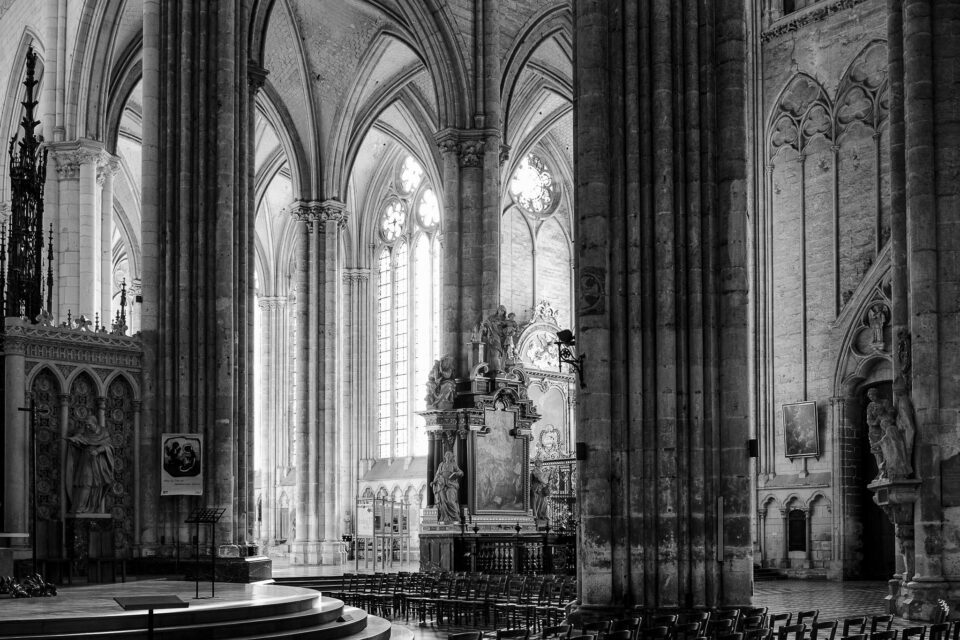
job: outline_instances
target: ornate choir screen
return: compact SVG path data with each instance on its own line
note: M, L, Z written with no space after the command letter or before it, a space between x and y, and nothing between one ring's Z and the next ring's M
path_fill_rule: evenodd
M33 531L30 495L33 477L29 415L5 413L5 451L18 453L5 456L3 521L16 561L31 557L31 534L37 534L39 569L55 580L65 571L89 576L100 560L131 557L137 544L136 501L139 486L138 467L141 361L140 338L84 326L35 324L8 317L5 328L3 355L6 372L4 399L8 406L25 407L34 402L36 436L36 532ZM15 486L26 489L15 493ZM10 372L23 372L11 377Z

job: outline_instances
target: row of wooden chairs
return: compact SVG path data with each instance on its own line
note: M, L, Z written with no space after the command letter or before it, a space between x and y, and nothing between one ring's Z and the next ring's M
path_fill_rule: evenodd
M422 624L492 627L523 625L539 630L540 626L559 623L566 615L567 608L575 597L575 578L567 576L537 576L476 574L441 572L400 572L387 574L344 574L339 588L328 592L330 596L388 619L403 619L408 623L411 616Z

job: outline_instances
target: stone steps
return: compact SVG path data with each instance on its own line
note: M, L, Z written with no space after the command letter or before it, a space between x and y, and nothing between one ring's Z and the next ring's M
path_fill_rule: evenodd
M339 640L390 640L392 623L331 598L322 598L316 590L270 585L243 585L231 587L215 599L190 600L189 608L158 610L154 617L154 639L159 640L278 640L282 639ZM0 640L82 639L121 640L146 637L147 612L123 612L112 600L113 595L141 595L128 593L130 585L103 585L95 588L65 589L55 598L3 602L9 608L0 615ZM183 582L175 586L158 580L152 587L152 595L163 594L164 587L185 600ZM145 594L149 589L140 586Z

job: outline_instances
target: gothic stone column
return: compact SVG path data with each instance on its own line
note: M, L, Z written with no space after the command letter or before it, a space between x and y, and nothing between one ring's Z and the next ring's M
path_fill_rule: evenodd
M253 292L250 277L252 206L244 180L254 156L246 146L250 104L247 81L249 3L222 3L209 0L170 3L150 0L144 1L143 110L143 206L142 247L144 267L142 321L144 352L143 437L141 441L143 530L143 544L155 544L159 524L151 514L165 512L177 524L197 505L227 509L215 532L218 542L235 543L245 540L244 516L250 504L245 461L247 391L250 341L246 335ZM170 425L202 433L205 447L204 492L200 499L169 498L161 509L157 484L157 438Z
M586 459L581 461L580 596L586 613L641 604L648 607L737 605L749 603L752 589L752 548L750 534L749 392L743 376L749 370L747 305L748 134L746 126L747 44L744 2L694 3L575 0L576 195L578 260L577 345L588 359L578 432L586 435Z

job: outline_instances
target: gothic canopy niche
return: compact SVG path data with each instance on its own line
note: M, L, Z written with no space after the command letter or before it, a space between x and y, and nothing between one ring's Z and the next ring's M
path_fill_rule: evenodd
M901 337L891 335L891 288L889 262L886 249L872 271L864 279L870 286L862 286L838 319L838 325L846 327L835 378L834 387L836 395L849 397L853 395L867 383L893 380L891 358L892 349L897 348Z
M533 459L552 459L569 457L573 439L572 428L576 389L574 377L567 364L560 368L556 333L561 328L557 320L557 312L547 300L537 304L533 317L529 322L522 326L517 351L528 380L527 392L542 417L533 425L530 454Z

